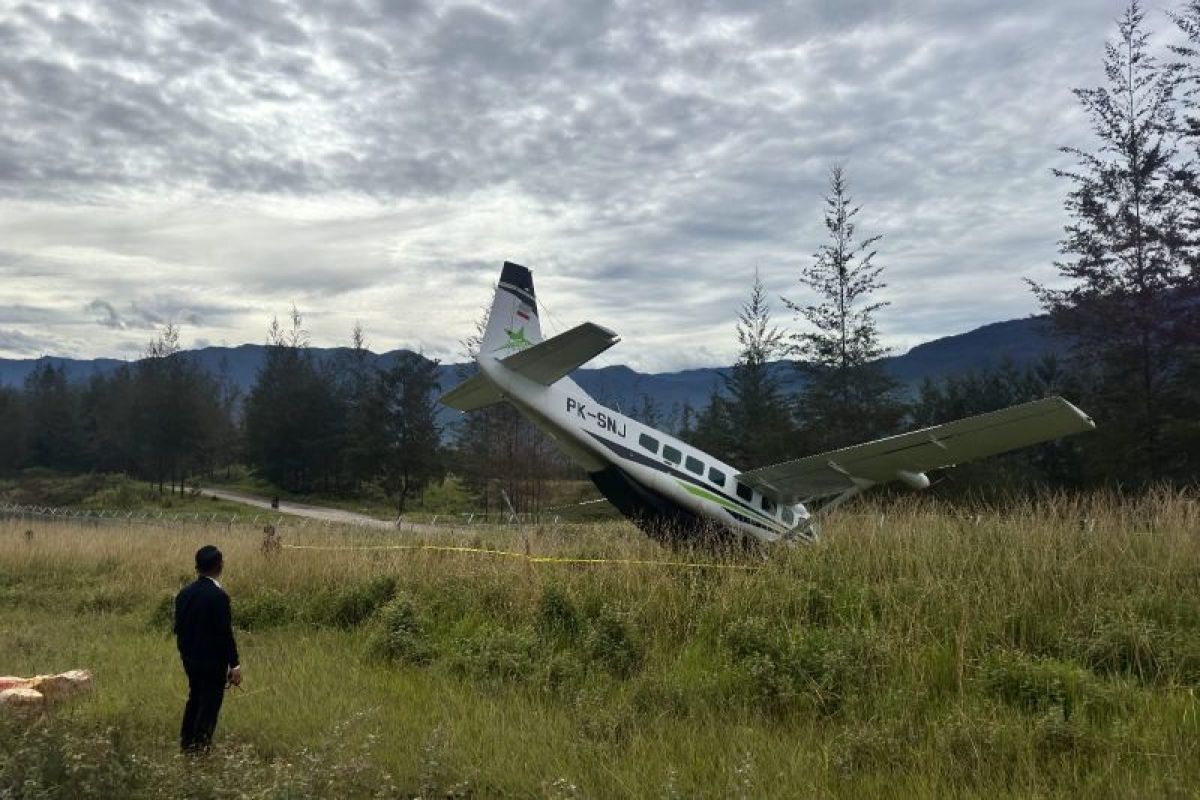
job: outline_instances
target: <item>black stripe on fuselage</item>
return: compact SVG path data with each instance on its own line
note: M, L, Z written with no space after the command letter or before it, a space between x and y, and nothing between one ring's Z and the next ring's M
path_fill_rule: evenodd
M752 514L758 513L738 498L733 497L709 484L705 483L688 473L673 469L635 450L608 440L588 430L588 434L614 452L618 456L693 484L736 505ZM757 526L764 527L760 518Z
M498 288L506 292L511 294L531 309L533 314L537 316L537 309L536 302L533 296L526 293L520 288L503 283L499 283Z

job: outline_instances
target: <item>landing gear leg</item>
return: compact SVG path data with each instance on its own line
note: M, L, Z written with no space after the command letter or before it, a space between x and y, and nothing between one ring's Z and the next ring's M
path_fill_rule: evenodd
M860 486L854 486L842 492L811 514L799 525L791 531L786 539L792 544L799 536L814 542L819 536L819 519L825 516L844 503L862 493L868 487Z

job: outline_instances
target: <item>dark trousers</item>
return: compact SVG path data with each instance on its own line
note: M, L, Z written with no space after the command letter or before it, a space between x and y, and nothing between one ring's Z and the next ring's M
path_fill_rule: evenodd
M225 690L227 671L225 666L191 665L184 663L189 685L189 695L185 706L180 735L181 747L184 751L197 751L207 749L214 733Z

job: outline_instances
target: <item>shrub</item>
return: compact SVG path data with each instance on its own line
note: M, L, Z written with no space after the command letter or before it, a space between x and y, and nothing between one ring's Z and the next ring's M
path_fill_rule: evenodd
M164 594L155 606L148 620L149 627L159 632L168 633L173 632L174 618L174 594Z
M610 609L604 608L591 622L585 638L584 646L586 655L590 661L599 664L615 677L628 678L640 669L644 659L644 652L640 643L629 630L625 621Z
M486 623L471 634L460 639L451 658L451 665L460 672L478 677L514 681L528 678L534 673L536 640L531 631L510 630Z
M579 632L580 626L579 614L571 600L562 590L554 586L549 586L543 591L538 604L538 628L540 633L547 638L575 639Z
M343 628L352 628L366 621L396 594L396 580L390 576L377 576L352 586L319 595L315 600L310 613L314 621L320 624L328 624Z
M432 659L432 651L424 625L412 600L406 596L397 596L383 609L380 629L373 638L370 651L376 656L389 661L410 664L423 664Z
M1032 657L1018 651L1002 651L989 658L983 669L985 691L992 697L1024 710L1044 713L1057 708L1068 719L1085 704L1101 695L1093 675L1078 665L1053 659Z
M232 603L232 612L234 625L245 630L263 630L281 626L296 620L298 600L291 600L278 590L267 589L247 597L239 599Z
M807 630L796 636L788 636L783 629L772 629L764 620L752 618L730 624L722 638L729 653L740 695L763 711L778 715L790 710L798 699L805 698L819 712L827 715L836 713L850 695L860 690L879 665L882 656L873 640L858 631L819 628Z

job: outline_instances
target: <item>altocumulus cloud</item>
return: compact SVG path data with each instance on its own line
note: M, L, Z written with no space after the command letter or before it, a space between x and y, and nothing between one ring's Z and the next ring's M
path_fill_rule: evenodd
M564 325L589 317L619 330L627 341L608 357L652 370L728 361L734 355L733 318L757 266L775 295L796 296L795 272L821 241L820 198L830 164L846 163L866 231L884 234L880 255L890 283L882 329L896 348L1035 310L1021 277L1049 278L1063 219L1060 187L1048 172L1064 161L1055 148L1088 141L1069 89L1099 83L1101 47L1121 6L1117 0L767 3L702 2L349 2L110 0L103 2L0 2L0 307L46 309L3 331L0 354L24 355L55 346L83 356L127 352L130 334L174 319L192 340L261 341L268 318L299 306L318 345L342 343L361 319L376 350L405 346L453 359L505 257L534 267L541 294Z

